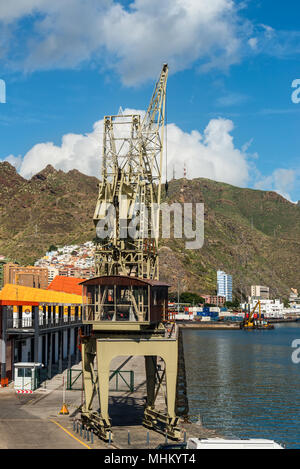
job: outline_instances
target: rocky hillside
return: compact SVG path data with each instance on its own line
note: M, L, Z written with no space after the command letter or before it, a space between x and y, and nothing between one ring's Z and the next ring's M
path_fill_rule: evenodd
M180 291L190 290L199 293L215 293L216 271L219 268L233 274L235 294L240 295L249 294L250 284L270 285L273 296L288 296L290 287L300 288L300 207L287 201L276 193L239 188L205 179L197 179L191 180L181 179L170 181L167 199L164 190L163 195L168 202L205 202L205 242L203 248L198 250L185 250L184 241L178 239L162 240L160 252L161 279L169 281L176 290L179 283ZM25 264L33 263L37 258L41 257L51 244L59 245L83 242L94 238L94 229L92 219L98 191L96 178L87 176L75 170L65 173L48 166L30 180L23 179L9 163L4 162L0 164L0 212L1 216L0 233L0 253Z

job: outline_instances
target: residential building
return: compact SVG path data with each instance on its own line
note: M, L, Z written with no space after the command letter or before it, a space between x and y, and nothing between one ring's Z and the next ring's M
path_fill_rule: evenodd
M48 268L48 280L50 284L56 275L70 277L87 279L95 275L94 256L94 246L93 242L87 242L80 245L72 245L64 246L53 251L46 252L45 256L35 262L35 267Z
M232 276L228 274L227 275L224 271L218 270L217 273L217 295L226 298L226 301L232 302Z
M55 277L59 275L59 270L57 268L49 266L48 269L48 284L50 284L53 280Z
M203 297L205 301L205 303L215 305L221 306L225 304L226 300L226 298L225 296L207 295L201 295L202 299Z
M264 299L268 300L270 292L269 291L269 287L256 285L252 285L254 286L251 286L251 298L255 300L262 299L260 300Z
M293 288L291 288L289 299L290 306L291 305L298 305L300 302L300 298L298 294L298 290Z
M0 290L3 287L4 283L4 268L5 264L9 261L3 256L0 256Z
M29 266L26 267L11 263L6 263L3 268L4 270L4 285L8 284L12 284L25 286L35 288L39 288L46 289L48 285L48 269L44 268Z

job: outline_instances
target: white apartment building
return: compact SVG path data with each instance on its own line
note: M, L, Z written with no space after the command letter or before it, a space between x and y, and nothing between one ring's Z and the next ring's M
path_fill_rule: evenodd
M50 284L54 278L55 276L59 275L59 270L57 268L53 267L48 267L48 284Z
M217 273L217 295L220 296L225 297L227 301L231 302L232 300L232 276L228 274L227 275L224 271L218 270Z

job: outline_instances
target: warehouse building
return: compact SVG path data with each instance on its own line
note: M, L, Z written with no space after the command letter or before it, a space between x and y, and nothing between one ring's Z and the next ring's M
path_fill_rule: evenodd
M82 304L82 296L76 294L26 287L18 285L6 284L0 293L0 345L1 379L13 380L13 364L17 362L31 362L42 363L49 379L57 372L61 372L80 360L80 352L77 345L79 330L82 326L81 314Z

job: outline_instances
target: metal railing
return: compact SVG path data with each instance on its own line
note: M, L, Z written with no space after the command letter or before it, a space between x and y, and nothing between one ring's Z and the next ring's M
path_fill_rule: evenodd
M39 326L41 329L57 327L60 327L68 325L72 325L82 323L82 319L77 316L61 317L56 316L54 317L49 317L45 316L47 317L40 317L39 320Z
M134 389L134 370L120 370L110 370L110 375L109 380L112 385L110 388L111 391L117 391L128 390L133 393ZM67 374L67 390L81 390L82 386L82 383L79 384L79 378L82 377L82 370L76 369L68 369ZM97 370L95 370L95 374L97 377Z
M100 305L96 304L84 304L83 307L82 321L103 321L122 322L126 321L130 322L143 321L148 321L148 305L138 305L139 313L139 317L136 313L135 308L133 304L128 302L129 303L107 304Z
M64 317L60 317L57 315L44 315L40 313L38 322L40 329L60 327L71 325L79 324L83 323L80 317L76 315L76 316L73 315ZM8 315L7 322L7 329L33 329L35 326L34 319L31 315L27 317L22 316L18 317L12 315Z

